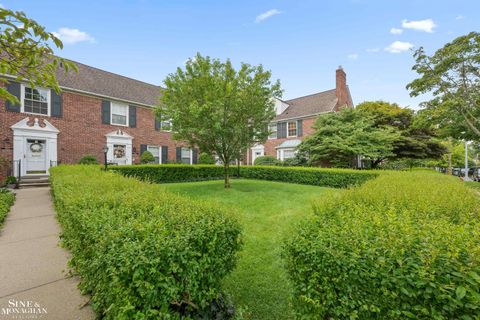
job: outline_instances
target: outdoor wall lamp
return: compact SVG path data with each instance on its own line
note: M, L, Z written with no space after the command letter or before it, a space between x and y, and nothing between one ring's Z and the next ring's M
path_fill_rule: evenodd
M103 149L104 155L104 170L107 171L107 153L109 149L107 145L104 145Z

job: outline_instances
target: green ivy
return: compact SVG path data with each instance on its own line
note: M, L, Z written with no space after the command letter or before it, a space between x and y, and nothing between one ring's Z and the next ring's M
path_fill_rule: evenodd
M294 287L294 307L299 318L332 319L480 319L480 198L455 178L432 172L416 171L383 174L359 187L325 198L314 206L315 216L301 223L285 242L284 251L287 269Z
M63 228L62 240L72 254L70 264L81 277L81 290L92 295L92 305L100 317L107 319L163 319L192 317L205 312L220 295L222 279L233 270L241 244L239 224L232 214L211 203L191 200L165 191L163 187L129 178L91 166L58 166L50 170L54 201L59 221Z

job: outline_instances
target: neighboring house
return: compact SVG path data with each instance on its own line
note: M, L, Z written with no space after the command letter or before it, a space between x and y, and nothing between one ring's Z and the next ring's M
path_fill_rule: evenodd
M15 82L13 78L6 86L9 92L19 98L20 104L0 101L0 155L4 157L11 163L10 170L22 175L48 174L48 168L59 163L76 163L85 155L94 155L101 164L104 158L103 147L108 146L107 158L109 163L122 164L139 163L141 153L146 150L151 151L158 163L174 162L197 163L197 151L183 146L172 139L170 123L157 121L152 108L157 105L161 88L157 86L94 68L77 62L78 72L71 71L67 74L60 69L56 75L62 91L59 95L53 90L37 87L33 89L25 83Z
M267 141L263 144L259 144L251 148L247 155L247 164L252 164L257 157L266 155L273 156L282 161L291 158L295 157L295 149L300 143L303 138L313 133L314 129L312 127L317 117L324 113L335 112L344 107L353 107L353 102L346 81L346 74L340 66L336 71L336 88L331 90L321 92L285 101L277 99L275 101L276 116L273 121L269 126L271 134Z

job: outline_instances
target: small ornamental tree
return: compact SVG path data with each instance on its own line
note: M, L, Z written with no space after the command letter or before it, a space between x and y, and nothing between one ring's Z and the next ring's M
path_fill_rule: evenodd
M243 62L236 71L229 59L225 62L198 54L194 58L187 61L185 68L177 68L176 72L167 76L161 100L161 106L156 109L157 115L160 119L171 119L174 129L174 139L183 140L208 153L217 155L224 166L225 189L230 187L229 174L229 167L231 162L238 159L245 150L256 143L263 143L269 135L268 125L275 115L273 97L279 97L281 93L279 81L271 82L271 72L264 70L262 66L252 66Z
M140 159L141 163L144 164L152 163L156 160L155 159L153 155L149 150L145 151L141 154Z
M76 66L72 63L61 58L54 56L52 45L57 48L62 49L63 45L60 39L33 20L28 18L23 12L16 12L6 9L0 8L0 73L13 76L19 81L28 81L32 87L39 86L54 88L57 92L61 91L55 76L57 68L60 66L67 72L70 68L76 70ZM0 87L0 98L8 100L14 103L18 103L18 99L13 95L9 93L5 87ZM6 78L0 78L0 82L7 82Z

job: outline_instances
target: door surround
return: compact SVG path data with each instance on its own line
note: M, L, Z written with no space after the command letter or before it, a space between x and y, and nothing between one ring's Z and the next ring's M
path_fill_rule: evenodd
M11 126L13 133L13 160L21 160L21 170L20 175L22 176L27 175L26 157L28 144L27 140L40 140L45 141L45 173L39 173L42 175L49 174L48 170L52 162L57 162L57 137L59 132L60 131L44 118L41 123L38 118L34 118L32 122L29 117L23 119ZM14 166L14 173L16 177L19 174L17 166ZM35 175L35 174L27 174L29 175Z
M121 130L116 130L105 135L106 137L106 144L108 148L107 155L107 161L110 163L116 163L120 165L126 164L127 165L132 165L132 143L133 137ZM120 159L116 158L114 154L114 150L116 145L123 146L124 157Z

